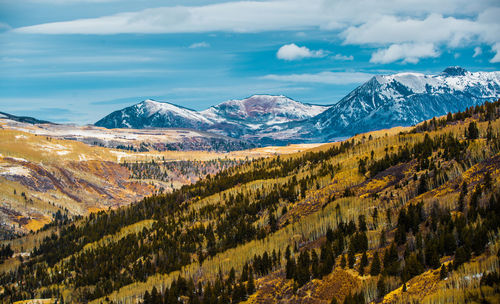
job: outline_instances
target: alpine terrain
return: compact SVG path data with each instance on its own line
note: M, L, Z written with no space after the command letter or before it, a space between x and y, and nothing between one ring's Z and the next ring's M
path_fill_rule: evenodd
M246 140L259 145L270 145L307 142L325 142L346 138L358 133L398 126L410 126L430 118L462 110L500 97L500 72L469 72L460 67L449 67L437 75L427 75L416 73L405 73L375 76L354 90L332 106L323 106L306 104L281 96L257 95L241 100L231 100L198 112L168 103L147 100L133 106L112 113L98 121L95 125L110 128L192 128Z

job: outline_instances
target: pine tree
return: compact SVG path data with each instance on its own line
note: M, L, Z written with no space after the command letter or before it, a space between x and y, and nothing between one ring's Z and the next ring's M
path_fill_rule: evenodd
M249 273L247 285L247 294L250 295L254 293L255 291L255 285L254 280L253 273L251 270Z
M420 177L420 182L418 188L418 193L419 195L424 193L428 191L429 190L428 185L428 174L426 173Z
M296 266L295 259L291 257L288 259L287 260L285 269L286 271L286 279L291 279L295 277Z
M275 232L278 228L277 220L273 212L271 212L271 214L269 216L269 223L271 232Z
M307 251L303 251L299 256L296 270L295 271L295 276L297 283L301 286L308 282L310 278L310 259L309 252Z
M243 266L242 272L240 278L240 282L244 282L248 280L248 263L245 263L244 268Z
M358 218L358 228L359 226L358 230L361 231L367 231L367 226L366 222L365 215L359 215Z
M150 293L146 290L145 294L144 292L143 300L143 304L151 304L151 300Z
M486 137L488 142L490 142L493 138L493 130L491 124L491 120L488 124L487 133Z
M342 255L341 257L340 266L341 268L345 268L346 266L346 260L345 255Z
M360 275L363 275L364 273L364 269L368 264L368 259L366 253L366 251L364 251L360 261L359 271Z
M441 266L440 273L440 279L442 280L446 278L447 276L447 268L444 264Z
M311 257L311 272L314 278L320 278L321 276L321 274L319 264L319 259L317 254L315 250L312 250Z
M156 288L157 287L153 287L152 291L151 292L151 303L156 304L161 304L161 299L159 294Z
M470 140L478 139L479 137L479 131L477 125L475 121L473 121L469 123L466 134L466 138Z
M469 248L465 246L462 246L458 248L455 253L455 258L453 264L455 270L461 265L469 260L471 256L470 250Z
M375 276L376 276L380 273L381 269L380 261L379 257L378 252L375 252L372 262L370 270L370 275Z
M384 277L382 276L381 276L378 281L377 284L377 289L378 297L381 298L385 295L386 291L386 286L384 281Z
M380 242L379 247L381 247L385 246L386 242L386 234L385 229L382 229L381 233L380 234Z
M353 246L350 246L349 250L348 251L348 262L349 268L353 268L355 263L355 255Z

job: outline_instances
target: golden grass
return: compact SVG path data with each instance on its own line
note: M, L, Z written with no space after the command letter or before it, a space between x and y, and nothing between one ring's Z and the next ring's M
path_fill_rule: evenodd
M40 229L46 224L50 223L51 221L51 219L45 217L41 219L30 219L27 225L24 227L31 231L36 231Z
M14 304L51 304L56 303L56 299L32 299L28 300L18 301L14 302Z
M166 286L179 275L196 278L214 279L219 270L226 274L232 266L238 270L256 254L274 250L284 252L286 246L296 243L303 244L316 240L325 234L328 227L335 227L338 220L335 215L334 206L338 203L341 207L342 221L356 220L360 214L365 214L368 222L374 229L368 233L370 249L377 245L379 233L382 228L389 228L385 220L385 209L394 210L408 202L405 194L391 189L387 190L396 193L395 197L384 203L370 198L357 198L353 197L338 199L335 203L327 205L324 209L310 209L314 213L299 212L293 222L263 240L256 240L218 254L214 258L205 260L201 266L195 263L185 266L182 270L163 275L157 274L151 277L144 283L139 282L124 287L108 296L113 300L120 300L126 303L132 303L146 291L155 286L159 287ZM388 130L378 131L356 136L354 140L362 143L348 152L334 157L327 161L333 165L341 164L341 169L332 179L328 176L313 181L319 183L320 189L308 190L306 199L295 203L291 208L297 207L298 211L304 211L314 203L321 205L327 203L328 196L334 192L342 191L346 188L360 183L366 179L359 174L357 169L359 157L370 157L371 151L375 151L375 160L384 157L386 148L390 154L406 144L410 145L423 140L425 134L398 134L412 128L395 128ZM245 158L252 154L272 156L280 151L291 151L295 148L299 153L282 155L282 159L296 158L303 155L302 147L286 148L267 148L254 151L239 151L226 154L199 152L164 152L132 153L119 151L111 153L120 160L148 160L154 158L197 160L206 160L221 157ZM274 180L255 181L235 187L200 200L194 200L190 204L189 210L196 210L209 204L224 204L223 194L234 194L238 192L249 193L251 197L258 188L263 194L271 190L274 184L285 184L292 176L288 176ZM436 289L435 273L430 271L420 277L421 281L426 283L413 282L410 289L422 290L431 285L432 295ZM409 202L425 199L426 204L436 200L452 204L457 194L443 189L432 198L420 197ZM137 227L127 227L117 235L107 236L87 248L116 240L143 227L146 223L138 223ZM458 124L430 133L431 137L451 132L462 137L466 124ZM362 192L385 187L391 180L387 178L366 184ZM478 142L468 153L478 161L485 157ZM303 178L310 174L309 170L318 171L307 165L296 174L297 179ZM341 143L331 143L312 147L310 151L322 151ZM379 211L379 219L377 225L373 223L370 214L376 206ZM373 290L373 280L369 278L364 280L366 288ZM252 170L254 165L250 164L240 167L241 172ZM492 124L497 133L500 126L500 119ZM487 123L479 123L481 133L485 131ZM397 299L398 288L390 295ZM462 172L457 168L455 173L458 177ZM260 224L264 224L264 219L267 215L263 214ZM396 220L396 215L393 211L393 225ZM371 133L373 140L367 140ZM409 169L406 173L411 174L413 170ZM396 280L390 284L399 284ZM93 302L98 304L101 299ZM207 219L202 225L210 221Z

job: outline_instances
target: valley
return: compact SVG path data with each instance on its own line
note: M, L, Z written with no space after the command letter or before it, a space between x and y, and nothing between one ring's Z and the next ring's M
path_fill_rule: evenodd
M500 161L500 101L425 121L414 127L403 127L360 134L345 141L307 147L271 148L233 153L234 160L219 161L221 171L211 171L215 164L206 167L208 176L166 193L157 193L124 207L98 212L69 223L57 223L47 231L28 236L23 248L32 254L22 263L9 263L20 267L18 271L5 273L0 277L3 287L2 298L11 301L32 298L53 298L66 303L90 300L94 303L300 303L378 303L495 301L498 297L498 255L500 247L498 236ZM135 171L142 177L137 182L162 177L162 172L179 169L159 160L143 162ZM123 155L130 160L156 154L180 152L144 152ZM20 253L20 238L10 243L15 253ZM268 153L254 158L246 158L253 153ZM184 163L195 171L198 167L193 163ZM294 153L275 155L278 151ZM84 146L90 149L105 148Z
M199 1L73 0L0 0L0 304L500 304L500 34L500 0L457 1L221 0Z
M66 127L61 125L24 123L0 118L0 200L1 235L3 239L31 231L35 231L52 222L57 211L68 218L82 216L92 212L111 209L126 205L159 191L170 191L195 181L209 173L216 173L228 165L217 165L224 162L231 166L254 158L267 157L275 154L290 153L316 145L259 148L228 153L201 151L166 151L136 152L129 150L119 150L83 143L90 140L87 134L100 138L116 138L123 145L132 146L146 142L165 142L171 140L171 134L177 131L155 132L156 136L138 129L135 137L131 135L136 132L128 130L125 134L119 130L93 131L83 127ZM123 163L136 164L148 163L154 161L170 164L170 170L162 173L163 179L146 178L138 175ZM201 169L196 172L184 172L181 167L195 164ZM82 138L70 140L76 134L81 134Z

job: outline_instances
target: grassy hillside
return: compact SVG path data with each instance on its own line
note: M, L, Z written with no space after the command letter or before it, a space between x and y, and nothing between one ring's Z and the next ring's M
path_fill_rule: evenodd
M196 151L133 152L88 145L77 141L60 139L17 130L0 118L0 221L0 240L11 238L18 234L37 230L54 221L56 213L60 212L65 218L85 215L91 212L123 206L159 191L170 191L195 181L209 173L215 173L224 168L250 159L285 153L289 153L314 146L310 145L247 150L223 153ZM21 125L33 132L43 130L50 135L51 129L43 129L43 125ZM157 168L147 167L150 163L163 164L167 167L154 174ZM161 141L161 134L155 134L155 140ZM53 126L62 132L64 126Z
M427 303L499 302L500 153L500 101L428 121L411 128L398 128L358 135L344 142L322 145L307 151L243 162L168 193L153 195L129 206L95 213L74 223L62 224L56 233L48 236L33 249L30 257L4 271L0 278L2 300L6 302L36 298L51 298L62 302L125 303L357 303L381 302L388 303L422 302ZM165 167L141 166L140 174L160 176Z

